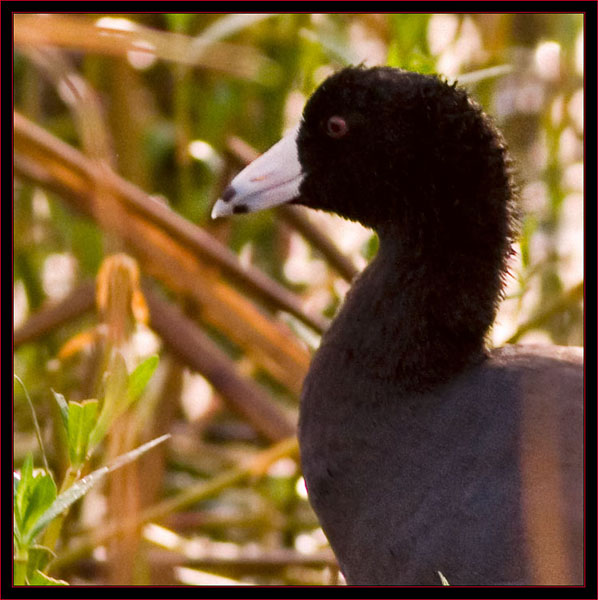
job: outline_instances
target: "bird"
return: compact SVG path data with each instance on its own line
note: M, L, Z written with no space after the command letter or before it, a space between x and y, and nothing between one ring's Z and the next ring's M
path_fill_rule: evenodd
M526 344L489 348L488 335L502 297L520 220L513 163L499 128L465 89L443 77L384 66L346 67L330 75L307 100L299 125L233 178L211 210L214 218L291 203L334 213L372 229L379 238L379 252L353 283L313 357L301 394L298 433L302 468L310 502L349 585L466 585L584 585L584 387L583 348Z

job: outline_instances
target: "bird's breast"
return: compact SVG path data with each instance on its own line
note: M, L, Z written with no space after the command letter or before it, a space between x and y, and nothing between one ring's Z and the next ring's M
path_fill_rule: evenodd
M493 407L477 394L431 393L408 397L384 381L364 373L351 377L333 364L326 351L316 361L316 375L307 378L302 399L299 435L303 470L311 503L349 581L374 584L439 584L439 570L454 584L479 581L512 582L525 580L520 509L516 405ZM363 559L367 556L377 557L375 561Z

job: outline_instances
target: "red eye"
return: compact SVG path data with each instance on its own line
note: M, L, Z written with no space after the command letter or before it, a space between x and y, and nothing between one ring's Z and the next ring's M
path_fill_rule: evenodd
M336 139L343 137L348 131L348 126L346 122L342 117L338 116L333 116L328 119L326 126L326 131L329 136Z

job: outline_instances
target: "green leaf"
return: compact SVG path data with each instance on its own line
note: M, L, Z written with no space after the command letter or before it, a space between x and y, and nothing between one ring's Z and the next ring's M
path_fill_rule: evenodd
M78 469L85 459L86 455L91 431L96 425L98 410L98 401L94 399L89 399L80 403L72 401L68 402L68 410L67 433L69 456L71 465Z
M52 520L63 512L86 493L89 489L105 476L109 471L108 467L102 467L82 479L78 481L58 496L45 512L41 515L32 528L31 533L32 539L44 529Z
M66 510L72 504L80 498L94 485L110 472L111 472L134 460L153 447L169 438L171 434L166 434L149 442L118 457L112 462L110 466L105 466L98 469L77 482L59 495L45 513L40 516L32 531L32 536L37 535L41 531L56 517Z
M22 544L27 545L33 538L31 530L38 517L50 506L55 499L57 492L56 485L50 475L42 471L34 473L32 455L28 454L21 470L21 478L17 487L17 492L14 499L15 519L15 536Z
M40 585L47 586L45 585L56 586L67 586L69 585L66 581L53 578L45 574L38 570L36 570L28 580L28 585Z
M29 485L31 480L33 476L33 457L31 452L29 452L26 457L21 470L21 481L20 485Z
M21 476L17 471L13 472L13 492L14 496L12 496L16 499L18 488L21 480Z
M377 254L379 246L379 239L377 235L373 233L363 245L361 249L361 255L369 261Z
M129 376L122 355L116 353L113 358L106 384L106 392L101 412L95 427L90 436L88 448L92 450L103 438L111 425L141 394L158 366L159 360L158 355L152 355L137 366Z
M23 520L22 516L27 500L25 497L27 487L31 478L32 466L32 455L30 452L26 457L20 472L14 472L13 477L14 497L13 495L14 518L14 528L15 544L18 545L22 542L22 524Z
M39 545L33 545L28 550L27 579L31 578L36 570L43 571L50 561L55 555L49 548Z
M17 505L17 497L19 485L21 481L21 475L17 472L13 472L13 506L14 510L13 527L13 536L15 549L21 548L22 544L22 534L20 529L21 521L20 512Z
M103 439L110 426L118 416L124 412L126 405L128 375L124 359L120 353L116 353L113 358L108 372L106 384L106 391L100 415L95 426L90 435L88 447L90 451Z
M165 434L138 447L116 458L108 468L110 472L111 472L131 462L155 446L163 442L171 437L170 434Z
M60 412L64 427L68 432L68 413L69 415L68 405L63 395L53 390L51 390L59 406Z
M418 54L420 58L428 54L423 52L417 47L426 41L426 32L430 15L424 14L399 15L395 14L389 18L388 23L391 31L390 48L388 59L388 64L405 68L412 66L414 54Z
M36 521L39 515L43 513L55 500L57 492L57 488L55 483L50 475L44 474L34 478L28 505L23 515L22 526L22 530L27 536L32 526ZM28 539L34 539L30 535Z
M141 394L158 366L159 360L158 355L152 355L146 359L135 368L129 377L127 388L127 406L136 400Z

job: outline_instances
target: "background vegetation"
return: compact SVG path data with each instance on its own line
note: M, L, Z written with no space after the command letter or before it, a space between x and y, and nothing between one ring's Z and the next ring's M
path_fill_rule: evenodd
M306 499L294 437L300 387L312 353L354 276L375 252L376 242L370 231L328 215L288 208L211 223L210 207L237 170L299 120L305 99L327 75L346 64L387 64L457 78L491 113L504 131L516 162L525 218L506 296L490 341L583 344L583 15L551 14L251 14L21 15L14 15L14 373L14 421L15 507L18 518L15 572L19 582L53 583L49 576L75 584L259 583L306 584L338 582L334 560ZM139 455L133 449L164 434L171 438ZM71 499L40 520L58 495L70 489Z

